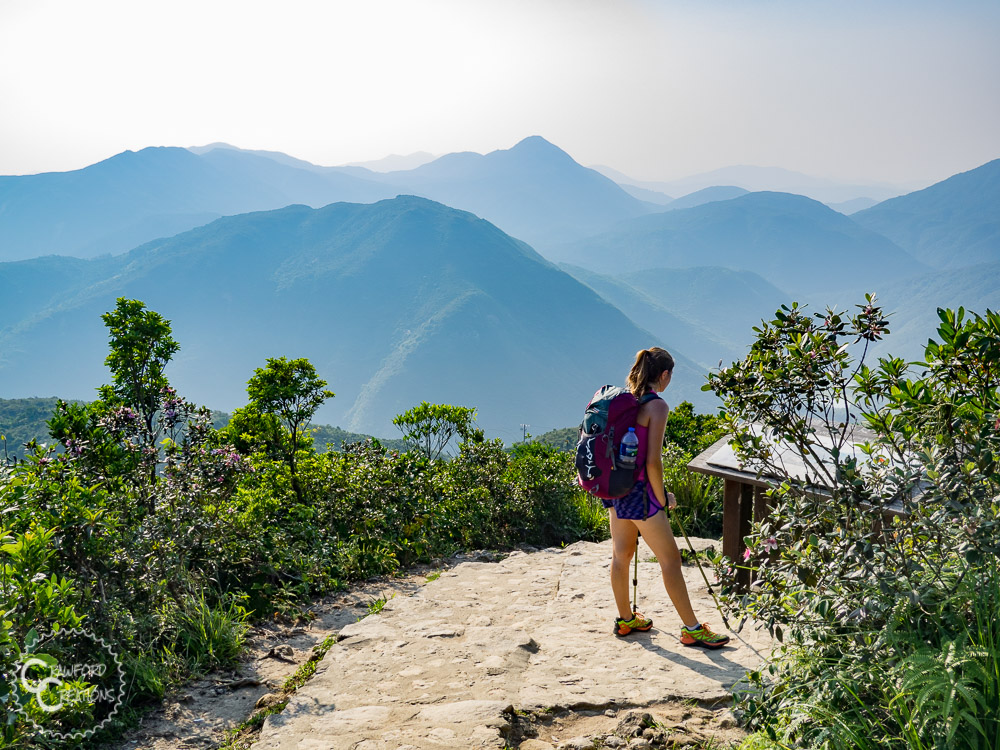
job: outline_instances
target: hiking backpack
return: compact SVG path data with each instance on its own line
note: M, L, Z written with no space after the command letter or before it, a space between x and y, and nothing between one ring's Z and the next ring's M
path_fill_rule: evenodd
M575 464L578 471L578 484L596 497L604 499L613 499L625 496L635 483L644 467L637 465L631 470L618 467L620 442L631 426L635 428L639 405L657 397L656 393L648 393L638 400L629 390L607 384L596 392L588 405L581 427L580 437L576 450Z

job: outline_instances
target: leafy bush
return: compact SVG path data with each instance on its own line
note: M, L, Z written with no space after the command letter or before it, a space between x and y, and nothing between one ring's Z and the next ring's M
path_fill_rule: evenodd
M703 414L695 414L692 403L684 401L669 411L664 438L666 447L672 445L689 458L698 454L722 437L726 432L725 424L718 416Z
M725 400L727 423L741 457L780 479L769 493L774 511L748 538L747 560L725 562L722 576L743 564L751 569L753 582L748 593L729 592L726 599L737 617L750 616L764 623L784 645L767 670L752 675L757 691L744 697L751 725L786 744L822 747L943 747L996 748L1000 731L997 721L998 670L995 622L1000 600L995 596L1000 545L1000 401L1000 314L965 316L965 311L940 310L939 340L928 343L924 362L908 364L890 356L871 368L863 361L869 344L887 333L887 320L871 295L852 317L832 310L808 316L797 304L779 309L774 320L761 326L747 358L712 376L710 386ZM783 470L789 453L804 462L808 475Z

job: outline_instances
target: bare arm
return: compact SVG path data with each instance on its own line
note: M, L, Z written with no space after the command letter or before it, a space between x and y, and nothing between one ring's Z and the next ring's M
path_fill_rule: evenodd
M672 493L664 493L664 474L662 462L662 456L665 427L669 409L666 403L661 399L654 399L647 404L649 416L646 468L646 477L659 503L664 507L674 508L676 503Z

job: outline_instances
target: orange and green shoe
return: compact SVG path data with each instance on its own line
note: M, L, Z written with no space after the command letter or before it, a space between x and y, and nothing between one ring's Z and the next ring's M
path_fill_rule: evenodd
M686 646L699 646L710 649L715 649L720 648L729 643L730 639L728 636L720 635L713 632L708 625L703 623L693 630L688 629L686 626L682 626L680 639L682 644Z
M646 618L639 612L635 610L632 614L631 619L616 618L613 632L616 636L621 637L629 635L633 631L645 632L651 629L652 625L652 620Z

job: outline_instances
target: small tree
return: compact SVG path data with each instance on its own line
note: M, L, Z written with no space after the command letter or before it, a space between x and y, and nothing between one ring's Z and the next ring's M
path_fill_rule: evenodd
M109 404L119 403L137 412L148 436L153 437L156 415L160 407L163 391L170 385L164 373L165 366L180 347L172 337L170 323L156 312L147 309L142 301L118 298L115 310L101 316L110 334L110 352L105 361L112 373L112 384L99 388L102 399Z
M305 437L308 424L321 404L336 395L326 388L327 382L318 376L313 365L305 357L291 360L281 357L267 359L266 368L257 368L248 382L248 394L251 406L260 413L274 415L288 431L291 440L284 449L284 458L289 466L293 489L301 502L303 497L296 473L296 456L301 440Z
M401 432L404 439L414 445L430 460L438 458L452 439L457 436L463 440L483 440L483 432L474 426L476 409L474 408L429 403L425 401L419 405L396 417L393 422Z

